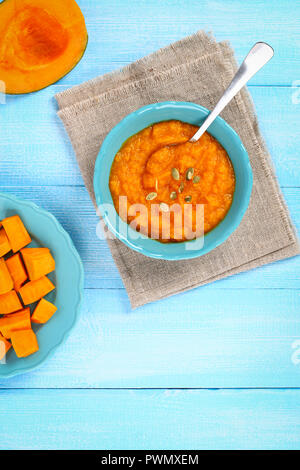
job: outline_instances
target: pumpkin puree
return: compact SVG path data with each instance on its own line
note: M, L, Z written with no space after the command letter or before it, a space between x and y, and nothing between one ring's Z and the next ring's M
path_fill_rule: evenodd
M196 144L188 142L198 127L178 121L165 121L153 125L141 131L127 140L116 155L112 165L110 176L110 189L115 207L120 217L141 233L164 242L172 242L183 241L199 236L196 232L197 227L200 223L202 227L201 234L206 233L218 225L225 216L231 205L235 188L235 177L233 167L225 150L210 134L205 133ZM201 204L204 208L204 214L200 220L196 218L196 206ZM137 204L141 204L147 207L147 215L142 211L131 209ZM166 237L161 225L168 220L170 235ZM187 219L190 223L184 223L184 213L186 206L192 206L187 211ZM120 196L127 196L127 207L123 200ZM175 217L179 210L180 218Z

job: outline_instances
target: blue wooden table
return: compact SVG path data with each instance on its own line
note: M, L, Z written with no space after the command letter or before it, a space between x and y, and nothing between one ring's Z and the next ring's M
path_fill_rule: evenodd
M0 382L0 449L31 448L88 449L265 448L300 448L300 314L299 279L300 257L276 263L131 311L127 296L105 241L100 241L96 235L97 217L84 185L68 138L56 114L55 93L122 66L199 29L212 30L219 40L229 39L240 61L257 39L267 41L275 48L275 57L251 82L249 89L254 101L263 133L270 150L280 185L298 230L300 226L299 112L300 108L300 3L295 1L275 0L271 4L262 0L243 1L239 0L79 0L89 30L89 44L84 58L72 72L57 84L35 94L7 98L0 106L0 189L35 202L53 213L71 235L83 261L86 275L84 304L80 318L70 337L44 365L32 373Z

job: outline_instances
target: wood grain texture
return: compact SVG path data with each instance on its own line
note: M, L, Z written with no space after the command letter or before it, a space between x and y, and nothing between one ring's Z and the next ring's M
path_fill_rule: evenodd
M299 291L292 289L213 289L203 287L131 311L125 290L86 290L82 312L78 322L67 341L56 351L55 355L34 372L11 379L0 381L0 387L5 388L23 387L80 388L101 387L183 388L202 387L300 387L300 300Z
M6 417L5 426L1 426L0 435L1 449L145 449L300 449L300 390L274 391L261 390L257 391L228 391L214 390L192 391L101 391L97 390L83 391L48 390L42 391L31 390L25 391L1 391L0 414Z
M56 92L68 87L59 85L55 85L34 94L15 97L7 97L6 105L0 105L0 154L1 162L0 185L8 185L25 184L30 186L41 185L77 185L83 183L72 148L62 124L56 114L56 103L53 97ZM292 100L295 90L288 87L250 87L250 91L254 101L262 131L271 154L279 181L281 186L300 186L300 171L298 154L299 130L298 124L300 104L293 104Z

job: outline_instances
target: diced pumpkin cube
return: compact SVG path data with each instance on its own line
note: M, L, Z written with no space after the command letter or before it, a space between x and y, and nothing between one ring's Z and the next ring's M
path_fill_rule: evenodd
M36 280L47 274L51 273L55 268L55 261L50 252L49 248L26 248L21 250L22 255L28 274L30 280Z
M13 252L16 252L27 245L31 242L31 238L26 229L22 221L18 215L16 215L3 219L1 222L3 226L10 243Z
M12 346L10 342L0 334L0 360L2 360L6 355L6 354L11 347Z
M20 288L19 293L23 301L24 305L28 305L40 299L45 296L51 291L56 288L55 287L52 282L45 276L44 276L39 279L34 281L30 281Z
M2 227L0 230L0 257L1 257L7 254L11 249L11 247L8 238L4 229Z
M27 279L27 274L22 261L21 257L19 253L17 253L6 260L6 264L13 280L15 290L18 291L22 285Z
M43 324L47 322L53 315L57 310L57 308L55 305L43 298L40 301L35 309L31 318L31 321L34 323Z
M26 253L31 253L32 256L40 256L46 253L49 253L50 251L50 249L46 247L36 247L32 248L31 247L27 248L23 248L21 251L21 252L23 251Z
M3 336L8 339L11 338L12 332L25 329L31 329L30 308L27 308L22 310L4 317L0 318L0 331Z
M26 329L22 330L19 330L11 333L11 342L16 354L18 358L26 357L38 351L39 349L37 338L35 334L32 329Z
M6 264L4 258L0 258L0 295L5 294L12 290L14 285L10 274Z
M9 314L13 312L15 312L21 309L22 309L22 305L17 294L14 290L11 290L11 291L5 294L0 295L0 314Z

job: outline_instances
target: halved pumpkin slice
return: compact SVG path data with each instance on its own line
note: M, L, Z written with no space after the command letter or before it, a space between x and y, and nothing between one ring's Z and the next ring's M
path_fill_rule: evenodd
M52 84L67 74L79 62L85 51L88 39L84 18L80 9L75 0L4 0L0 5L0 79L5 85L7 94L22 94L39 90Z

